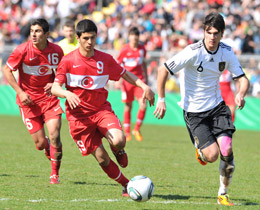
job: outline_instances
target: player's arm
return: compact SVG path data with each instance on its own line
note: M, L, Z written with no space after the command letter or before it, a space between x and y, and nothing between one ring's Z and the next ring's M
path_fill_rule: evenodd
M154 114L157 119L158 116L158 119L163 119L163 118L165 115L166 110L165 97L165 86L168 76L168 72L165 66L162 66L158 68L157 85L158 99L157 101L156 108L153 114Z
M237 79L237 80L239 83L239 90L237 92L235 99L236 105L238 106L237 109L243 109L243 108L245 104L245 102L244 97L246 96L249 86L249 82L246 76L243 76Z
M125 72L122 76L123 79L130 83L143 89L144 93L142 98L145 100L147 99L149 101L149 105L151 106L154 105L155 98L154 95L155 95L151 88L135 75L132 73L128 71L125 71Z
M79 105L80 101L79 97L75 94L70 91L67 90L62 88L62 86L63 84L56 82L54 82L52 86L51 91L52 94L61 98L66 98L67 101L71 109L73 109L77 107Z
M145 81L147 85L148 83L148 79L147 66L145 58L142 64L142 66L144 73Z
M5 64L4 71L4 75L6 79L13 89L14 89L18 96L20 100L23 105L28 105L33 104L33 102L29 94L28 94L24 91L23 90L18 84L15 78L11 69L6 65Z

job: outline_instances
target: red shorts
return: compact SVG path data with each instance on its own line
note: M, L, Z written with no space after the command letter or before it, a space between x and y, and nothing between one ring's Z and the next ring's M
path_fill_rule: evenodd
M36 132L42 128L45 122L51 119L61 119L61 115L63 111L60 105L60 101L56 98L50 98L50 100L40 102L34 105L30 106L19 107L22 118L30 134L32 134Z
M121 124L120 121L114 113L115 112L107 110L103 110L83 119L81 119L73 121L69 121L70 133L73 139L77 145L82 154L82 156L86 156L90 154L96 150L102 143L102 138L107 134L108 130L114 128L122 130Z
M122 102L125 103L134 101L134 97L136 97L136 99L138 99L142 98L143 92L142 88L135 86L125 81L123 81L122 87L121 92L122 90L121 99L122 97Z

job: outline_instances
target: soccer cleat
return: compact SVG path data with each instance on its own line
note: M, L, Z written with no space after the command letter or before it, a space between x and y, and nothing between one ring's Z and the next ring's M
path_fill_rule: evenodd
M131 141L132 138L130 133L125 133L126 141Z
M115 156L117 161L122 168L123 168L127 167L128 163L128 158L127 154L124 149L121 150L117 150L117 149L110 145L112 151Z
M198 161L201 165L205 165L208 163L204 161L203 161L200 156L199 151L196 147L196 157Z
M59 175L56 175L54 174L50 176L50 184L60 184L59 177Z
M137 141L142 141L143 139L143 138L139 130L134 129L132 132L132 133Z
M228 201L229 197L228 194L223 194L225 195L219 195L218 198L218 204L224 205L227 206L232 206L235 204Z
M50 153L50 141L48 137L46 136L45 138L47 139L49 147L47 148L49 149L44 149L45 151L45 156L50 160L51 160Z
M129 197L129 195L127 191L127 183L124 187L123 185L122 196L125 197Z

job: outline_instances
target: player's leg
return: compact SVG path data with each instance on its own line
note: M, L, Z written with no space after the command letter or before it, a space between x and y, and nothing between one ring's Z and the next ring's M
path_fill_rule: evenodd
M37 149L40 150L45 150L45 154L48 159L50 160L50 147L49 140L47 136L45 136L45 132L43 127L41 127L40 130L37 131L33 133L31 133L31 136L34 142ZM32 120L31 121L32 123Z
M124 149L126 142L124 134L122 130L120 129L114 128L112 128L107 131L106 136L107 139L110 144L111 149L117 160L120 166L124 168L127 167L128 163L128 158L126 153Z
M128 158L124 148L126 144L126 139L123 131L121 125L120 121L114 113L113 111L104 110L95 115L95 120L97 121L97 125L99 130L102 135L106 137L110 145L112 151L121 167L127 167L128 163Z
M50 160L50 156L49 143L48 137L45 136L44 127L43 128L44 123L41 116L34 117L32 118L28 118L29 115L31 110L29 109L20 108L20 112L24 123L25 123L26 127L28 130L34 142L37 149L40 150L45 150L45 154L48 159Z
M232 148L232 134L224 134L219 137L218 138L218 142L221 155L219 168L220 178L220 185L218 193L218 203L224 205L234 205L228 201L228 196L227 194L229 185L230 185L235 168L234 158Z
M52 169L50 177L51 181L49 182L52 184L58 184L59 182L59 171L61 163L62 155L62 144L60 138L61 118L60 116L57 116L57 118L47 120L46 122L47 130L48 128L49 138L51 143L50 145L50 149L51 165Z
M131 131L130 133L131 127L131 117L132 103L134 100L134 88L135 86L125 81L122 82L121 96L122 102L125 103L124 111L123 116L123 125L126 137L126 140L129 141L131 140Z
M131 139L131 135L130 131L131 127L131 114L132 106L132 102L126 102L124 107L123 120L123 125L125 133L126 139L126 141L130 141Z
M220 163L219 167L220 179L220 185L218 193L218 203L224 205L233 205L233 203L229 202L227 193L229 185L230 185L235 168L233 153L232 146L232 137L233 133L235 130L235 128L232 121L230 109L223 103L219 107L214 116L213 132L216 133L218 145L219 145L220 155Z
M207 116L211 114L209 113L190 113L183 111L185 112L183 112L186 125L187 128L192 142L196 148L196 155L198 162L202 165L206 165L208 161L209 162L215 162L218 158L219 153L218 146L216 139L211 130L210 124L211 124L210 120Z
M140 132L140 128L143 122L145 116L147 105L147 103L142 100L143 90L141 88L137 87L135 89L135 95L137 99L139 106L138 112L137 115L136 124L134 129L133 132L132 132L135 137L136 140L138 141L142 141L143 139L143 138Z
M118 166L115 164L113 160L111 160L108 154L104 148L102 144L91 154L96 158L96 159L103 170L108 176L110 178L122 185L123 189L122 196L128 196L126 189L127 185L127 184L129 181L123 174L120 170Z

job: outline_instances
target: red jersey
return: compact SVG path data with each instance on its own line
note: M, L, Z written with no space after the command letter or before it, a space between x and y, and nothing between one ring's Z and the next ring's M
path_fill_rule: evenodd
M61 84L65 83L67 90L68 90L78 95L81 101L78 107L72 110L70 108L66 100L66 115L68 120L72 120L81 119L93 114L98 111L103 109L107 109L112 110L109 102L107 101L108 91L104 88L108 81L111 80L118 81L125 72L125 69L116 62L111 55L97 50L95 50L94 56L90 57L86 57L80 54L79 49L77 49L63 57L61 62L58 67L56 75L55 81Z
M221 75L219 81L219 83L221 91L229 91L231 90L232 74L227 70L225 70Z
M18 83L21 88L28 94L35 103L46 100L50 98L44 91L44 86L48 83L52 83L55 77L53 69L56 69L60 61L63 56L63 52L61 48L57 45L50 42L49 41L47 47L43 50L39 50L33 46L32 41L27 42L22 44L17 47L10 56L7 61L7 65L10 69L14 71L19 70L19 74ZM24 106L20 101L19 97L17 95L17 104L22 107Z
M235 96L231 88L232 76L232 74L227 70L226 69L220 77L220 81L219 84L221 92L222 97L226 104L227 105L235 106Z
M137 49L134 49L130 48L129 42L128 44L126 44L120 52L120 53L117 59L119 63L123 65L125 68L127 70L134 74L139 78L143 80L144 79L143 68L142 66L145 58L146 56L146 51L144 46L142 45L138 45Z

